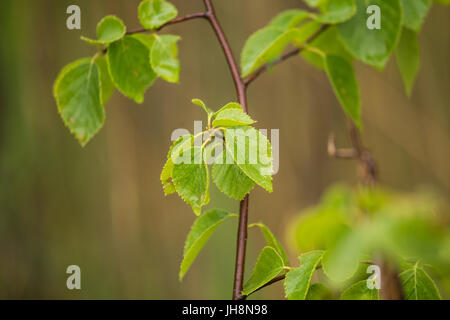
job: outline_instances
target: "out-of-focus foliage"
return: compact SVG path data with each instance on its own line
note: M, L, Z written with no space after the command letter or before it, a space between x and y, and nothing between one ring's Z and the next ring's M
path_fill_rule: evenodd
M443 205L435 195L425 192L405 194L379 188L359 188L355 190L345 185L337 185L330 188L325 194L319 204L300 213L291 226L289 232L292 245L302 252L313 248L326 250L322 262L322 268L325 275L338 287L344 282L355 277L362 261L376 261L380 256L395 262L400 273L406 297L413 299L439 299L439 294L427 272L432 273L438 282L449 277L450 263L450 252L448 246L450 230L442 215ZM359 286L355 285L351 291L346 291L344 298L353 297L353 292L359 292ZM413 294L411 288L422 290L423 294ZM411 283L412 274L418 283ZM412 262L405 268L406 261ZM361 296L367 294L360 291Z

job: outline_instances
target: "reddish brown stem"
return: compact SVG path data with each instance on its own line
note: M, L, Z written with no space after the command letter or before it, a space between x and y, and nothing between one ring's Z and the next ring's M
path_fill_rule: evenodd
M206 11L206 17L209 21L219 41L226 58L228 65L230 69L235 86L239 103L241 104L244 112L248 112L247 106L246 89L245 83L241 77L237 64L228 41L218 20L211 0L204 0ZM244 199L240 202L239 222L238 229L237 244L234 283L233 294L232 298L235 300L245 299L242 293L245 265L246 246L247 236L248 212L249 195L246 195Z
M156 31L160 30L165 27L169 25L175 24L189 20L199 18L206 18L207 13L205 12L201 12L197 13L194 13L173 19L156 29ZM126 34L130 35L131 34L142 33L150 31L152 31L144 28L138 28L140 29L131 30L126 32Z

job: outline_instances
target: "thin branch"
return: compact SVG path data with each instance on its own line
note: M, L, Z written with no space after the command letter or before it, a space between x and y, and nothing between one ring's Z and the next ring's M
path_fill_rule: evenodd
M247 102L244 82L241 77L238 66L232 52L231 48L224 32L218 20L211 0L204 0L205 5L207 10L206 15L213 29L216 34L222 48L224 52L227 62L231 72L237 93L239 102L242 106L244 112L247 112Z
M266 64L262 66L250 75L244 80L245 85L247 86L260 76L262 74L269 70L276 65L292 57L296 56L305 49L306 45L313 41L329 27L329 25L322 25L320 29L305 42L302 47L297 48L283 55L276 60L270 63Z
M153 31L158 31L167 26L171 25L190 20L198 18L206 18L207 14L206 12L197 12L199 13L194 13L186 15L181 17L175 18L169 21ZM138 28L140 29L131 30L126 32L127 36L128 35L147 32L152 30L147 29L143 28Z
M248 113L245 83L241 77L237 64L225 34L218 20L211 0L203 0L206 8L206 16L210 23L219 41L226 58L228 65L230 69L235 86L239 102L242 107L244 112ZM249 194L248 193L240 203L240 207L238 233L237 240L236 259L234 281L233 296L233 300L240 300L246 298L242 294L244 274L247 235L248 213Z

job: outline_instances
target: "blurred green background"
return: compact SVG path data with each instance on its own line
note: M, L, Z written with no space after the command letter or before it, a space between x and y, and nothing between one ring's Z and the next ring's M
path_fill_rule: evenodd
M181 35L180 54L182 69L180 85L171 85L160 80L146 93L144 105L138 105L116 92L106 107L107 118L104 128L85 148L81 148L60 119L52 93L53 82L63 65L81 57L94 55L95 49L79 40L80 35L93 36L97 22L108 13L122 18L130 30L139 27L137 16L138 0L29 0L2 0L0 4L0 29L2 33L0 59L0 298L226 299L231 298L237 221L229 221L218 230L182 282L178 282L178 268L181 261L184 240L194 219L191 209L177 197L164 197L159 177L170 143L170 135L175 128L193 129L193 121L202 119L202 111L190 103L191 98L201 98L210 106L218 107L236 98L234 88L221 50L213 32L205 21L197 20L165 28L163 32ZM361 64L356 65L363 103L364 142L378 159L381 184L405 191L426 185L447 199L450 192L449 144L450 128L450 8L434 5L420 34L422 66L411 98L407 98L393 59L382 73ZM298 58L289 60L253 84L249 91L249 110L260 128L280 128L280 171L274 178L274 192L270 196L257 187L250 198L250 222L264 221L286 245L286 228L296 213L317 202L326 187L338 180L356 184L355 162L329 159L326 149L328 135L333 131L340 147L349 145L344 116L325 75ZM280 11L304 5L301 0L215 0L216 9L237 58L246 38ZM257 230L249 230L247 274L251 271L264 240ZM66 287L66 267L72 264L80 265L82 274L82 291L69 291ZM71 3L81 6L82 30L67 30L66 25L66 9ZM204 10L201 0L173 0L181 15ZM228 200L215 189L210 204L237 212L239 202ZM255 298L279 298L283 296L281 283L254 294Z

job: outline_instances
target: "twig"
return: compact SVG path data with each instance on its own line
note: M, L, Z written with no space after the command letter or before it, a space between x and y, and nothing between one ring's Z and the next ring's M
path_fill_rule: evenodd
M313 41L329 27L329 25L322 25L320 29L305 42L303 46L292 50L292 51L286 53L276 60L270 63L263 65L250 75L244 80L245 86L247 86L260 76L262 74L278 64L292 57L296 56L304 50L305 46Z
M194 19L199 18L206 18L207 13L205 12L197 12L199 13L194 13L186 15L181 17L175 18L164 24L158 28L153 31L158 31L167 26ZM127 36L128 35L147 32L152 30L147 29L143 28L138 28L140 29L131 30L126 32Z
M235 86L239 102L242 107L244 112L248 112L247 106L246 89L245 83L241 77L236 61L234 57L227 39L219 22L215 13L213 5L211 0L204 0L206 11L206 17L209 21L220 43L230 69ZM237 240L236 259L234 281L233 296L233 300L240 300L246 297L242 295L244 272L247 235L248 211L249 196L248 193L240 203L240 207L238 233Z

